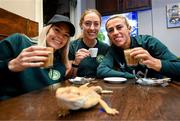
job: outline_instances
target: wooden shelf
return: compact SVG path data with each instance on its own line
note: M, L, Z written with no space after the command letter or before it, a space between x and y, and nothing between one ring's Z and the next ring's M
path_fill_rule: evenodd
M107 15L119 13L123 13L127 12L140 10L151 9L151 0L96 0L96 9L103 15Z
M36 22L23 17L10 12L5 10L1 8L0 9L0 29L1 27L0 32L0 37L1 35L0 39L4 39L3 38L10 35L14 33L21 33L25 34L30 37L34 37L38 35L38 23Z

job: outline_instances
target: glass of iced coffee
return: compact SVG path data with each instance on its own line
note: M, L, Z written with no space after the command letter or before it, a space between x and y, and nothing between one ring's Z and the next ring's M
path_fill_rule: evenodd
M45 62L43 66L45 68L49 68L53 66L54 53L53 55L54 51L55 50L51 47L50 47L45 48L49 51L48 58Z
M133 66L138 65L139 60L134 58L130 56L131 49L126 49L125 51L124 49L124 54L126 62L128 66Z

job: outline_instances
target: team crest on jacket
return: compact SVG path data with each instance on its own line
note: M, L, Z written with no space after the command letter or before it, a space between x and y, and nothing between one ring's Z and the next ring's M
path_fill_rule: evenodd
M99 55L96 57L96 61L99 63L101 63L104 57L104 55Z
M52 69L51 68L48 74L50 79L55 80L56 80L60 79L61 75L61 73L59 71Z

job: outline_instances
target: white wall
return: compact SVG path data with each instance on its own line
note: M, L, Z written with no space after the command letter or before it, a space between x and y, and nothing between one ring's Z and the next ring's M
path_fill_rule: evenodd
M167 4L180 2L180 0L152 0L152 10L144 11L142 11L138 13L139 25L139 34L148 34L152 35L160 40L175 54L179 56L180 56L180 47L179 49L180 43L180 28L173 28L169 29L167 28L166 19L166 6Z
M31 20L35 21L39 23L39 32L42 28L43 22L43 8L42 6L43 0L0 0L0 8L2 8L9 11L21 16L22 16Z
M152 15L152 11L150 10L146 10L144 11L139 11L138 14L138 33L140 34L144 34L153 35L153 30Z

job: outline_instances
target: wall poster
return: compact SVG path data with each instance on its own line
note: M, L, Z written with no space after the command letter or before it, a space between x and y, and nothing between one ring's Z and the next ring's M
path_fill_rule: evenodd
M167 28L169 28L180 27L180 3L175 3L171 4L168 4L166 7L167 19L166 17L167 21Z

